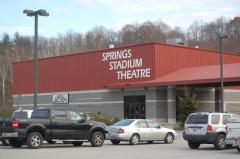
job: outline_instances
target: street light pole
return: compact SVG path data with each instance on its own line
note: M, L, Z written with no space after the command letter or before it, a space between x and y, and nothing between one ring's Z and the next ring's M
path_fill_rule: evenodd
M220 107L219 112L225 112L224 101L224 84L223 69L223 57L222 44L222 40L228 38L228 36L226 35L222 36L224 35L220 35L219 40L220 38L219 42L220 50L220 71L221 87L221 103Z
M49 16L49 13L45 10L41 9L36 11L30 10L24 10L23 13L26 14L28 15L26 16L34 16L35 18L35 22L34 29L35 27L34 31L35 29L34 38L34 108L37 108L37 102L38 86L38 15L43 16Z

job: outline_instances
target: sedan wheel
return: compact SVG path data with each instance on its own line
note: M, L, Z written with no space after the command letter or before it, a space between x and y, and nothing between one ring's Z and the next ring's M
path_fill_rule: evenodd
M170 144L173 143L174 139L174 135L171 133L167 133L167 135L165 137L164 141L166 144Z
M129 141L130 144L133 145L137 145L139 142L140 138L137 134L133 134Z

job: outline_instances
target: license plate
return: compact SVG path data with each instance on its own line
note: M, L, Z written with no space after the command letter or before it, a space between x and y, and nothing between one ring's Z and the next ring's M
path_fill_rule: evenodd
M14 133L2 133L2 137L18 137L18 133L16 132Z

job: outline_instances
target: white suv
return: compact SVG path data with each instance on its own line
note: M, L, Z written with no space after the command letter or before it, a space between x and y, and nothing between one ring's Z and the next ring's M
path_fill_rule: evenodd
M194 113L190 114L186 121L184 125L185 129L183 133L183 138L188 141L188 144L191 149L195 149L199 148L200 144L213 144L215 148L215 149L220 150L225 149L226 145L225 141L226 135L226 125L228 121L228 119L233 117L238 118L240 118L240 116L234 114L226 113L217 113L201 112L197 112L199 113ZM231 142L227 144L231 145Z

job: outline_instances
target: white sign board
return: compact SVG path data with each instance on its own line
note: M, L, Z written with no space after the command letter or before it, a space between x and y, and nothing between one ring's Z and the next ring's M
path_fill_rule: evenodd
M60 104L67 104L69 102L69 98L68 94L56 94L52 96L52 99L53 103Z

